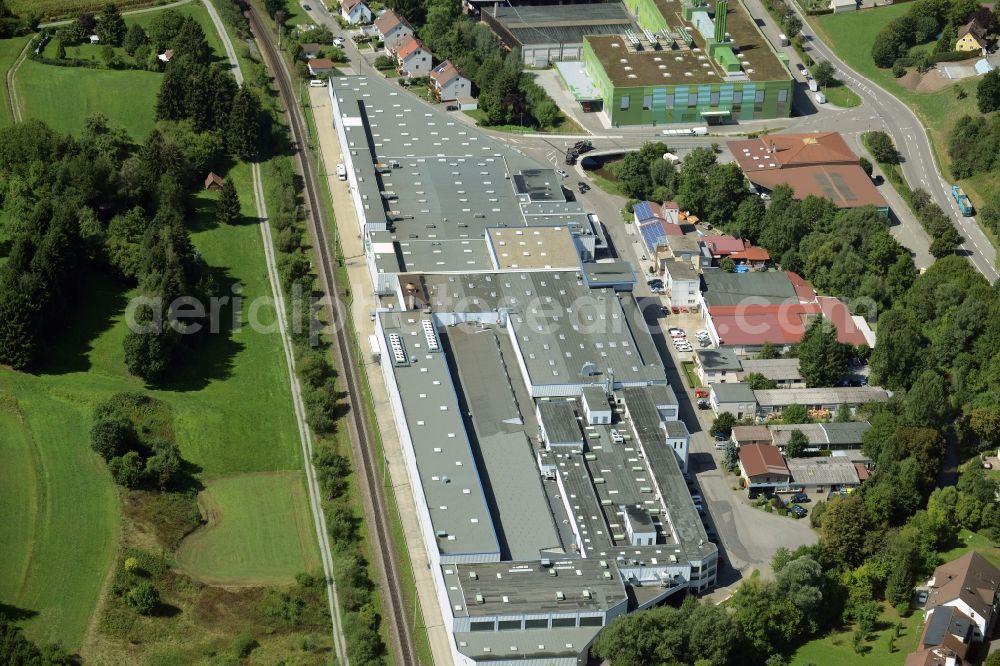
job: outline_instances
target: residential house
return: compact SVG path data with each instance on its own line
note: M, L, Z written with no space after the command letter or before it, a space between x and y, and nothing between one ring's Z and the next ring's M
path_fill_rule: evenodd
M769 494L779 487L786 487L791 477L783 457L777 448L769 445L751 444L740 447L738 454L740 474L744 481L749 495L754 497L762 492Z
M334 64L330 59L324 58L314 58L307 61L307 67L311 76L317 76L330 73L334 68Z
M726 383L739 383L742 378L742 363L737 355L729 349L721 348L719 349L700 349L695 351L695 371L703 385Z
M709 388L709 401L714 411L718 415L728 411L738 420L755 417L757 413L757 403L752 390L745 384L739 383L727 384L712 384Z
M853 411L861 404L872 402L885 402L890 398L884 388L867 386L868 387L845 387L753 390L754 399L758 407L758 417L763 419L780 418L784 409L793 404L801 405L811 412L815 418L828 418L834 415L842 405Z
M414 33L413 29L406 20L391 10L386 10L375 19L374 27L379 38L382 42L386 53L392 56L400 44L406 39L412 37Z
M764 270L771 264L771 258L769 252L765 249L754 245L745 239L743 242L743 249L730 253L729 257L738 266L746 266L755 270Z
M760 138L726 142L728 148L750 182L760 191L770 192L779 184L787 184L793 189L794 197L801 200L811 195L830 198L838 208L850 208L872 205L888 216L888 205L859 164L859 158L849 148L841 135L837 131L799 134L770 134Z
M454 101L462 98L471 96L472 88L470 81L450 60L446 60L431 70L430 76L435 88L437 99L442 102Z
M936 568L929 584L928 598L926 605L925 625L917 651L909 655L906 661L906 665L934 663L966 664L966 657L972 648L990 639L996 620L998 603L1000 599L1000 570L974 550Z
M690 263L682 261L668 261L663 264L663 274L664 286L671 306L684 307L693 310L699 306L700 296L700 274Z
M986 38L986 29L981 26L977 20L974 18L967 23L959 28L957 32L957 38L954 51L973 52L978 52L984 55L988 46Z
M411 78L427 76L430 72L432 67L432 54L420 40L411 36L401 41L396 48L397 68L399 73Z
M675 260L684 261L691 264L695 269L701 269L704 259L704 265L708 265L710 261L708 257L703 257L703 250L696 233L686 233L679 235L671 235L664 232L664 237L655 245L655 259L657 271L661 273L666 262Z
M316 43L302 43L300 46L303 55L307 60L315 58L319 56L323 49L323 45Z
M348 23L352 25L371 23L372 18L372 13L365 0L342 0L340 13L342 18Z

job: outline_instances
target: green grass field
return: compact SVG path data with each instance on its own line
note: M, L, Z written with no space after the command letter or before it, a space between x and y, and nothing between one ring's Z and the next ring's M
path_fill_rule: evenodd
M923 612L918 610L911 613L909 617L900 618L892 607L885 606L877 624L877 629L870 640L865 643L866 651L861 655L854 651L852 642L853 626L810 641L797 650L790 661L791 666L841 666L845 664L869 664L873 666L901 666L905 661L907 655L916 649L923 622ZM890 638L894 633L893 627L898 622L902 622L904 627L902 632L895 642L894 650L890 652Z
M860 97L852 90L848 87L843 85L837 85L822 89L829 103L842 108L851 108L859 106L861 102Z
M0 100L0 127L14 122L11 114L7 84L6 73L14 64L29 38L29 36L0 40L0 86L2 86L3 96Z
M59 641L68 646L78 645L87 628L116 549L119 529L117 497L101 459L90 451L86 438L89 427L89 405L96 385L67 384L57 387L36 377L1 370L0 391L4 397L0 425L0 535L4 556L0 558L0 600L36 615L23 624L31 637L44 641Z
M7 0L7 5L12 12L18 15L26 15L32 13L40 14L45 20L74 17L85 11L97 13L106 5L106 0ZM162 4L161 0L116 0L115 4L123 11L136 8Z
M227 585L262 585L285 584L293 582L295 573L312 570L320 566L317 543L312 524L302 475L296 471L273 474L252 474L225 478L210 483L199 499L203 514L208 516L209 524L186 539L176 553L178 563L182 571L204 582Z
M1000 548L986 537L974 532L964 529L959 532L958 540L961 544L948 551L939 553L943 563L956 559L971 550L975 550L981 555L996 566L1000 567Z
M138 70L112 70L77 67L63 67L26 60L19 69L15 81L25 117L38 118L60 132L76 133L82 130L85 118L99 111L108 117L112 124L124 127L135 141L142 141L154 126L154 108L162 74ZM208 42L216 54L224 53L219 36L205 8L199 3L172 8L178 13L193 16L203 28ZM100 46L86 44L67 48L67 57L100 60ZM147 12L126 18L126 23L147 26L156 16L156 12ZM67 114L67 104L72 104L74 111ZM46 49L46 55L51 56L52 45ZM0 59L5 54L0 49Z
M945 180L951 180L949 168L950 162L947 151L947 141L955 122L964 115L981 116L975 104L978 76L934 92L914 92L900 85L889 70L876 67L871 57L871 48L877 34L887 22L908 12L912 3L903 3L869 10L813 17L810 20L820 37L836 51L844 61L859 73L880 85L912 108L926 127ZM982 201L992 180L992 174L960 182L975 203ZM966 92L965 98L960 100L955 92L960 88Z

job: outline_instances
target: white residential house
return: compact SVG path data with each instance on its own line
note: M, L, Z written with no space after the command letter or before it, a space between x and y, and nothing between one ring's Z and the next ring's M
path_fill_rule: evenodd
M432 54L421 41L411 36L399 43L396 50L397 68L400 73L410 78L428 76L432 67Z
M341 5L341 17L348 23L352 25L365 24L372 22L372 12L364 0L342 0Z
M430 71L430 77L434 84L438 100L442 102L452 101L471 96L471 83L450 60L446 60Z
M401 43L414 35L414 31L406 20L391 10L387 10L378 16L373 23L379 39L383 42L385 52L390 55L394 54Z

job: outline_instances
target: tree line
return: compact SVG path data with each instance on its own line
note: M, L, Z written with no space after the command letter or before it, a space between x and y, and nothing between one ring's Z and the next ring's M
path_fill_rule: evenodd
M908 54L913 46L941 38L934 50L940 54L953 52L957 29L975 15L988 30L995 26L995 18L992 11L981 7L978 0L915 0L907 13L892 20L878 33L872 46L871 55L875 64L882 69L893 67L901 58L900 67L913 63Z
M41 20L40 15L35 14L27 15L22 17L15 14L9 7L6 0L0 0L0 39L5 39L16 36L28 34L38 25Z

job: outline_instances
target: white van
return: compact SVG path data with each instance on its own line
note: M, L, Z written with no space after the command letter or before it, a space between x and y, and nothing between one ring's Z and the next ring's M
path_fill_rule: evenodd
M322 79L311 79L309 83L310 87L326 87L326 81Z
M785 34L779 34L779 40L780 46L785 47L789 46L790 42L788 38Z
M339 180L343 181L347 181L347 174L345 164L341 163L336 166L336 173Z
M819 88L817 81L811 77L807 77L807 83L810 91L817 92Z
M825 104L827 101L825 94L820 91L814 92L815 101L819 104Z

